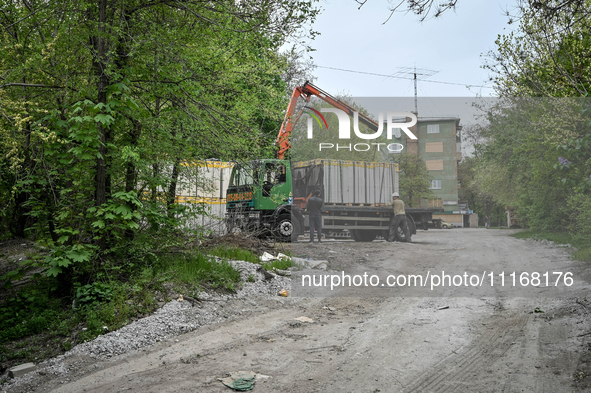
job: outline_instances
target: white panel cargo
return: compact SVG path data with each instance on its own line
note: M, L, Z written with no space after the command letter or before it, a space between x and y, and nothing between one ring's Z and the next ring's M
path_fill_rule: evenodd
M178 187L177 195L180 196L205 198L206 199L225 199L233 163L225 162L214 160L206 160L189 163L183 163L184 171L183 181Z
M226 191L228 187L230 177L233 163L218 161L220 160L206 160L189 163L183 163L184 174L183 181L179 184L177 192L177 203L187 204L196 203L200 203L204 207L206 214L198 216L191 224L192 229L200 228L213 231L219 234L225 233L224 219L226 211Z
M320 167L323 178L324 200L326 204L377 204L390 203L392 192L398 192L398 165L394 163L385 163L318 159L309 161L292 163L293 168L307 168Z

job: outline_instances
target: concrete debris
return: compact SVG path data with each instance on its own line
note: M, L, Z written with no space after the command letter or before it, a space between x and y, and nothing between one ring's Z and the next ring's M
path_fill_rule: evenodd
M19 377L23 375L36 370L37 366L33 363L27 363L14 367L9 370L9 377L14 378Z
M296 318L293 319L300 322L313 323L314 321L314 320L308 317L303 316Z
M292 259L288 256L282 253L278 253L276 257L271 254L267 252L264 252L260 259L263 262L268 262L274 260L289 260Z
M301 266L305 268L308 268L320 270L326 270L328 265L328 261L326 260L313 260L309 258L306 259L302 258L292 257L292 262L297 265Z

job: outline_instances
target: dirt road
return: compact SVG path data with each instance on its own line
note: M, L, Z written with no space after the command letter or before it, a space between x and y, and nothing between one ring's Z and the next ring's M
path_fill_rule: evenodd
M464 288L442 285L428 295L409 287L398 285L381 288L378 296L353 296L343 287L340 297L326 297L278 299L268 311L249 314L246 307L242 315L223 323L208 326L140 351L104 361L69 359L68 367L75 368L66 379L41 375L36 382L36 391L74 392L230 392L218 379L233 371L253 371L268 377L257 381L254 392L557 392L590 391L591 379L591 303L587 301L591 275L584 265L570 259L568 250L546 243L513 239L508 230L456 229L423 231L413 237L414 243L328 241L322 245L294 244L291 250L294 256L329 260L329 274L369 272L383 278L393 272L404 275L448 272L455 275L481 276L510 280L514 271L518 280L526 273L529 281L533 272L572 272L573 284L561 292L552 285L535 288L527 286L512 294L493 288ZM314 322L302 322L294 318L308 317Z

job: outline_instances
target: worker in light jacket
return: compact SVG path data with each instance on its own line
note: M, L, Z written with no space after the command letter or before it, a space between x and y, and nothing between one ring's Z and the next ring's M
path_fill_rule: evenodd
M395 241L396 236L395 236L399 226L401 227L404 232L406 241L411 243L411 236L406 216L405 209L405 205L403 201L399 198L399 193L395 191L392 195L393 200L390 204L393 209L393 216L391 217L389 229L389 236L388 241L391 242Z

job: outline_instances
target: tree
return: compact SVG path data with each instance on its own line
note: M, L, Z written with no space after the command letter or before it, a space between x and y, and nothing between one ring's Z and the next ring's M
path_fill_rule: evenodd
M420 17L420 21L424 21L427 17L433 13L434 17L438 17L449 10L454 10L458 0L447 0L440 2L437 5L435 0L400 0L398 4L389 8L391 13L385 23L390 19L395 12L400 11L411 12ZM370 0L355 0L359 5L359 10ZM406 3L406 10L401 10L402 5Z
M409 207L416 207L420 205L420 198L433 198L433 193L430 188L431 184L431 179L424 161L422 158L404 153L397 156L393 161L399 164L400 182L399 187L402 199L406 201Z
M589 91L591 76L586 71L591 65L588 53L591 43L591 36L589 32L591 27L591 2L576 2L572 5L568 2L544 1L542 7L550 7L552 11L532 5L528 8L523 8L519 21L519 26L513 33L499 36L496 42L497 50L489 54L489 60L484 66L497 75L494 79L498 94L504 96L523 96L564 97L583 96Z
M289 64L279 50L294 35L305 33L318 12L311 0L269 0L254 3L221 0L213 2L141 1L116 2L109 0L49 3L35 0L15 1L3 3L0 10L0 41L3 53L0 57L0 143L2 175L0 185L3 224L17 236L50 237L51 253L44 265L50 275L69 274L89 278L104 260L119 255L129 259L145 253L146 248L133 240L140 236L156 247L167 245L158 231L178 228L187 210L174 203L177 188L191 176L185 161L214 157L223 159L272 154L272 142L286 103L285 82L280 79Z
M466 157L460 163L458 169L458 181L461 186L459 189L459 198L463 201L467 201L471 209L479 215L479 219L484 225L484 218L488 216L492 223L501 221L501 217L498 217L497 211L504 212L504 206L514 206L509 200L500 195L491 193L491 190L485 189L491 184L499 185L499 183L482 178L483 174L491 174L491 172L483 170L478 166L482 163L481 157ZM503 172L498 172L499 178L504 180L503 176ZM497 173L493 170L492 173Z
M491 55L486 67L495 72L496 90L502 98L489 112L489 124L480 131L486 142L480 146L481 156L477 171L483 188L492 190L497 200L519 206L519 214L534 228L548 230L569 229L568 212L563 208L579 193L588 193L591 188L589 165L591 155L586 147L589 143L589 105L586 98L590 83L588 52L591 48L589 29L591 2L570 2L544 1L528 3L529 7L523 9L518 28L512 33L497 39L497 50Z
M390 14L384 24L388 22L395 12L399 12L412 13L419 17L420 22L425 21L429 16L440 17L446 12L455 10L459 0L398 0L394 5L389 7ZM551 17L557 13L567 10L578 10L585 6L587 0L515 0L515 6L517 9L518 15L512 17L508 11L507 14L510 18L508 23L512 23L515 18L519 19L519 14L525 10L531 10L543 17ZM355 0L360 10L369 0ZM407 8L402 8L405 3Z

